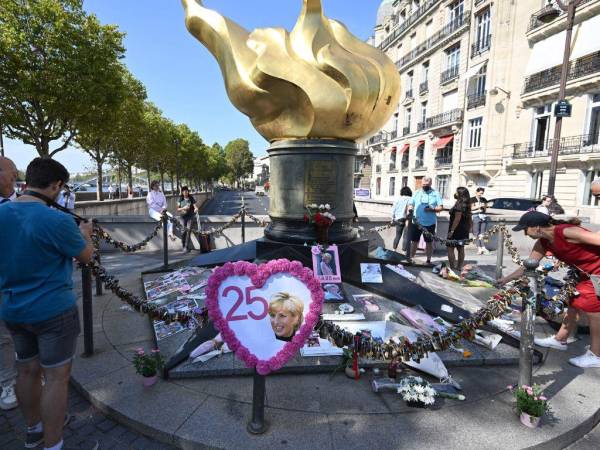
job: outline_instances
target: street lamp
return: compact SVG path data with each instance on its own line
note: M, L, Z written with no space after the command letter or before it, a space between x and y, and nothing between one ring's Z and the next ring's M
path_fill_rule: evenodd
M556 0L557 6L563 11L567 12L567 23L565 45L561 73L558 102L557 106L563 105L568 105L565 100L566 86L570 64L569 64L572 33L576 9L583 0L568 0L566 5L562 0ZM556 121L551 152L551 158L550 173L548 185L548 195L554 195L559 152L562 127L562 120L563 116L570 116L570 110L566 114L559 111L555 110ZM550 23L560 15L560 11L553 6L551 0L548 0L548 5L542 13L538 16L538 20L544 23Z

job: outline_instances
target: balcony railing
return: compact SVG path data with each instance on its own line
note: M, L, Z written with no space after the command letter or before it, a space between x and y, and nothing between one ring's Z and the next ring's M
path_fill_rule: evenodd
M463 117L463 109L455 109L450 111L449 111L426 119L426 127L429 128L438 127L449 124L462 121Z
M459 74L459 67L460 66L456 65L442 72L441 75L440 80L441 84L445 84L457 78Z
M409 126L403 127L403 136L404 136L410 133L410 124Z
M402 23L390 33L390 35L384 39L380 46L381 49L384 50L388 47L394 42L406 31L424 15L435 5L441 1L439 0L429 0L421 5L421 6ZM395 20L397 24L399 22L398 16L396 16Z
M536 12L531 16L530 21L527 32L529 32L544 25L544 22L540 21L539 17L543 15L547 12L553 9L558 9L560 13L560 16L565 15L565 11L562 11L559 7L549 5ZM583 0L578 6L579 9L581 6L595 0Z
M414 169L417 170L421 169L425 169L424 159L422 158L418 158L415 160L415 164Z
M447 155L449 156L437 157L435 159L435 168L440 168L451 167L452 165L452 155Z
M486 102L486 96L487 90L482 93L474 94L467 97L467 109L471 109L479 107L484 106Z
M408 99L410 98L411 100L413 97L413 90L412 88L408 90L405 93L405 98Z
M404 159L404 157L401 162L401 170L408 170L409 166L409 162L408 159Z
M419 87L419 91L420 95L424 94L424 93L428 92L428 82L427 80L421 83L420 83Z
M562 138L560 142L559 151L559 155L573 155L591 153L596 153L600 152L600 138L598 134L585 134L587 135L571 136ZM510 145L513 151L512 157L515 159L521 159L539 157L546 157L550 156L554 143L554 139L548 139L547 141L538 143L532 142L521 143Z
M393 162L389 164L388 172L398 172L397 167L395 162Z
M381 166L382 165L378 164L375 167L375 172L377 173L381 173Z
M472 44L471 52L471 56L472 58L476 56L480 55L489 50L491 46L491 36L489 33L488 35L479 40L479 41Z
M417 123L417 132L420 132L426 129L426 122L421 122Z
M386 138L386 134L385 134L381 132L376 135L373 136L367 140L367 145L373 145L378 144L387 140Z
M525 94L539 90L559 84L561 75L561 66L555 66L555 67L536 73L525 78L525 82L523 92ZM596 52L573 61L570 64L567 81L571 81L591 74L600 72L600 52Z
M425 41L420 44L410 52L399 59L396 63L397 68L400 69L404 66L434 47L441 42L446 40L464 26L470 23L470 11L466 11L460 16L459 16L446 25Z

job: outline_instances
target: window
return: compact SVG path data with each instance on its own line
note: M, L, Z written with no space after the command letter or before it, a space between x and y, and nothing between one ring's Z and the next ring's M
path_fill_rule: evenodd
M403 176L402 179L402 187L407 187L408 185L408 176Z
M450 186L450 175L440 175L436 177L436 186L439 193L441 197L447 199L449 194Z
M490 47L491 33L491 14L489 6L482 12L476 16L476 27L475 44L475 48L479 51L485 50Z
M422 74L421 76L422 82L426 82L428 81L429 69L429 62L426 62L422 64Z
M410 133L412 117L412 109L410 108L406 108L405 113L405 128L404 126L403 134L405 135Z
M443 112L448 112L458 108L458 90L454 90L443 94L442 101Z
M412 71L411 71L407 73L407 91L412 91L413 85L414 72Z
M391 153L390 156L390 165L395 167L397 158L397 149L396 147L392 147Z
M583 204L590 206L599 206L600 204L597 198L594 197L591 193L591 185L594 180L600 179L600 170L594 169L596 170L587 170L586 177L584 185L584 193Z
M533 137L534 145L532 150L535 152L544 152L547 150L547 146L550 130L550 120L551 104L549 104L544 106L536 108L533 125Z
M362 166L360 158L355 158L354 165L354 173L360 173L361 171Z
M360 188L360 179L359 177L355 177L354 180L354 188L356 189Z
M469 148L477 148L481 146L481 140L482 126L483 118L479 117L469 120Z
M433 33L433 21L431 20L426 23L425 36L427 39L431 37Z
M378 177L376 180L376 195L380 195L381 193L381 177Z
M423 125L426 121L427 115L427 102L422 102L421 105L421 123L423 123Z
M464 0L459 0L449 5L449 23L455 23L455 24L459 23L462 18L464 11Z
M446 55L446 69L458 68L460 59L460 43L450 48L445 51Z
M544 171L540 171L542 172L537 172L532 174L531 194L530 193L531 198L536 199L541 198L543 190Z
M390 179L389 188L389 196L392 197L395 195L395 177L391 177Z
M600 129L600 94L594 94L590 96L591 103L590 114L590 119L588 129L588 137L585 145L595 145L599 143Z
M475 96L480 97L485 95L487 78L486 76L487 68L487 64L484 65L478 72L476 76L475 87Z

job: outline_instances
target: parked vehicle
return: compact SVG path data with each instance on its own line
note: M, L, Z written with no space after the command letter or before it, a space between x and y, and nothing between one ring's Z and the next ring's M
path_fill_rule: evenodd
M504 197L490 200L488 203L488 208L487 212L490 214L505 214L509 211L520 212L524 212L535 208L541 204L541 200L526 198L508 198Z
M257 185L255 188L255 195L260 196L264 196L265 194L265 188L262 186Z

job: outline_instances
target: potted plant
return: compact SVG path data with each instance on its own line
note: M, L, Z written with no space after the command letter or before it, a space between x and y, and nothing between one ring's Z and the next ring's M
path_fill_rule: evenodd
M409 376L404 378L400 381L400 385L396 391L401 394L403 399L409 407L415 407L424 408L435 403L435 391L428 382L419 377Z
M164 360L158 349L153 349L150 354L146 354L143 348L138 348L135 353L133 361L136 371L139 374L143 377L143 387L149 387L155 384L158 379L158 372L164 367Z
M520 419L523 424L530 428L535 428L539 426L542 417L546 412L550 411L548 400L543 394L542 388L538 385L529 386L525 385L516 388L509 386L513 393L516 399L516 409L520 415Z
M321 205L311 204L305 206L307 212L304 216L304 221L315 226L317 237L317 243L326 244L328 240L328 230L336 219L336 217L330 212L331 208L329 204Z

